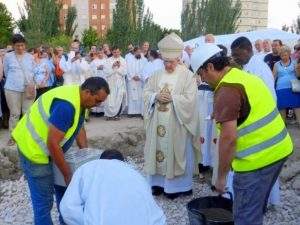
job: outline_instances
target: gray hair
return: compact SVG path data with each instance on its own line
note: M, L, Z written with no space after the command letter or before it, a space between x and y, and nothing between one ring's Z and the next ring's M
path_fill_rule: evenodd
M283 45L281 48L279 54L280 52L280 55L284 53L292 54L291 53L291 48L286 45Z

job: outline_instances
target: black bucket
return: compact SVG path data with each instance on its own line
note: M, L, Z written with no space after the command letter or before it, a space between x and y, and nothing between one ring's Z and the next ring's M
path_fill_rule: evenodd
M231 199L228 199L221 196L211 196L198 198L191 201L187 204L187 207L190 225L234 225L232 210L232 196L230 192Z

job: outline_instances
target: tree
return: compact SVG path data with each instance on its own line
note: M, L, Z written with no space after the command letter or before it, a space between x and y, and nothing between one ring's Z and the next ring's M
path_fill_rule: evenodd
M207 14L205 32L207 33L211 33L216 35L221 34L226 34L233 33L236 31L237 27L237 22L241 14L241 4L240 0L238 0L234 3L233 4L233 0L209 0L206 6Z
M82 37L82 42L84 46L86 49L90 49L90 47L94 45L98 45L100 41L99 37L98 36L97 31L91 27L89 29L85 29L83 32Z
M116 8L113 13L113 22L112 27L107 33L107 38L112 46L117 46L122 50L126 50L128 44L132 42L134 40L135 32L132 22L131 23L129 8L127 4L127 1L121 0L117 0L116 7Z
M78 26L78 24L75 24L75 21L77 17L77 11L75 7L73 6L71 7L69 7L68 10L67 16L65 24L65 35L72 37L74 34Z
M117 0L116 8L113 13L113 21L112 28L108 31L107 35L107 39L111 45L119 46L121 50L126 51L129 43L136 45L140 45L142 42L147 41L149 42L151 46L155 47L157 43L160 39L162 37L163 31L161 27L153 22L153 17L152 13L148 10L144 14L144 4L143 0Z
M234 0L193 0L192 3L187 5L181 16L181 21L182 35L184 40L195 38L200 35L203 35L207 33L219 34L223 34L234 33L237 28L237 22L241 14L241 4L240 0L232 1Z
M29 1L25 1L24 6L24 10L20 10L21 18L17 23L19 28L24 34L28 41L29 45L34 47L41 44L45 42L50 38L56 36L59 32L59 12L62 4L58 4L56 0L31 0Z
M11 42L10 41L13 33L14 25L13 20L11 14L3 3L0 3L0 45L6 45Z
M69 36L62 34L58 35L57 35L51 38L47 41L47 45L48 45L54 48L59 46L64 48L65 49L69 49L69 47L72 41L72 38Z

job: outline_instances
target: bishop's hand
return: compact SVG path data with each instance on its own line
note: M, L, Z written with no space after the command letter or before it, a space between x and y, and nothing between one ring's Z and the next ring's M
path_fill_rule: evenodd
M156 96L156 100L160 102L161 103L168 103L172 101L172 96L168 93L158 93Z

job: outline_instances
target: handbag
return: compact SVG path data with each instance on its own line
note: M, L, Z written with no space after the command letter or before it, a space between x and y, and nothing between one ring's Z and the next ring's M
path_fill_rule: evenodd
M25 91L24 89L25 98L29 100L34 100L36 96L36 88L33 80L30 80L28 76L27 76L23 67L20 61L15 54L16 59L18 62L23 74L25 81Z
M292 79L294 80L291 80L292 91L296 93L299 93L300 91L300 80L296 79Z

